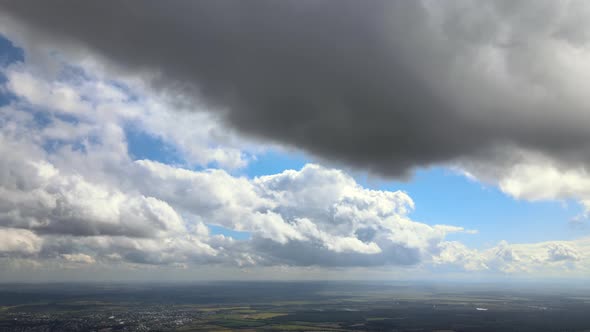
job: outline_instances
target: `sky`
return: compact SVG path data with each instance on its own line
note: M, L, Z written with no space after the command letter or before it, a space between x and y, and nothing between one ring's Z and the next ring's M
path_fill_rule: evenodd
M65 0L60 2L0 1L0 281L200 280L311 279L410 280L505 280L586 279L590 272L590 161L589 98L586 87L590 71L590 5L583 1L370 1L234 1L194 2L174 1L82 2Z

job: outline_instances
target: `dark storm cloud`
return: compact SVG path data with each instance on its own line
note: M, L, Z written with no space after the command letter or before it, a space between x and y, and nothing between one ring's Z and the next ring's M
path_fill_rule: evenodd
M298 1L0 1L1 11L25 24L20 31L33 43L44 44L64 50L77 50L82 46L105 57L121 68L131 71L157 73L153 86L204 101L233 126L248 134L304 149L318 156L386 175L403 175L413 167L484 155L502 144L532 149L581 161L590 140L584 97L572 92L576 77L568 78L569 72L581 76L580 71L564 62L560 49L587 45L588 34L584 32L582 2L563 3L539 1L454 2L402 1Z

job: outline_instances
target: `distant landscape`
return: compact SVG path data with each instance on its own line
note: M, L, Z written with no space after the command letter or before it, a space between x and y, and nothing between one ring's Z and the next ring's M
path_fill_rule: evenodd
M457 286L448 284L328 282L218 282L213 283L179 284L51 284L40 285L6 284L0 287L0 331L281 331L590 331L590 292L547 288L541 293L530 288L511 287L501 288L488 285Z

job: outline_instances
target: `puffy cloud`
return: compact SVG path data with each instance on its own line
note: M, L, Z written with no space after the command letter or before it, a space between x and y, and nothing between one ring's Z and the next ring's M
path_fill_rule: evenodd
M434 264L449 265L456 265L461 267L467 271L476 271L489 269L484 258L479 251L467 248L466 246L459 242L455 241L447 241L440 243L438 247L440 251L433 259Z
M532 201L540 201L557 200L564 201L573 200L577 201L584 211L573 218L574 222L581 225L587 218L590 199L590 175L585 165L578 163L569 163L563 160L555 160L537 152L526 151L519 149L510 149L509 152L505 151L498 154L498 158L494 162L472 161L464 160L455 164L459 171L471 178L495 185L503 192L514 198Z
M85 80L76 89L73 82L47 81L16 65L5 70L7 79L5 89L18 98L0 109L0 227L3 243L1 250L8 257L28 257L45 263L57 258L73 263L114 262L118 261L147 264L183 264L187 262L205 262L211 257L218 255L219 251L206 243L210 239L206 226L198 222L188 223L177 211L164 201L142 193L125 179L127 173L126 168L134 168L128 152L124 129L126 119L143 115L137 113L137 105L128 105L129 96L113 85L98 81ZM226 245L226 241L216 240L218 246ZM221 258L216 262L229 261Z
M30 255L38 253L41 249L43 242L42 238L41 238L34 233L28 230L11 228L0 228L0 256L8 254L25 255Z
M142 190L205 222L252 233L253 238L251 246L269 262L299 265L342 265L347 266L397 264L415 264L429 258L437 244L441 242L448 233L463 232L464 228L444 225L431 226L410 220L407 215L414 207L413 202L407 193L372 190L363 188L351 177L341 171L310 164L299 170L287 170L278 174L258 177L251 180L233 177L221 170L189 171L151 161L144 160L135 162Z
M89 264L93 264L96 262L94 258L88 255L79 253L77 254L62 254L61 256L67 261L75 263Z
M90 105L82 99L80 94L74 87L62 82L47 82L36 78L30 73L17 70L10 70L6 72L7 84L7 89L25 100L30 104L41 107L46 107L54 111L62 113L73 113L79 115L90 115L91 109Z
M434 257L433 262L442 266L455 265L469 271L481 271L507 273L544 273L549 274L574 268L578 272L583 274L589 268L590 258L581 253L589 247L590 243L587 238L569 241L555 241L536 243L530 243L510 244L503 240L495 246L484 250L478 250L470 249L458 242L444 242L439 245L440 254Z
M493 163L466 161L457 165L464 170L468 176L492 183L497 183L501 190L514 198L531 200L578 199L583 199L590 196L589 184L590 178L586 169L583 165L572 165L549 158L541 154L528 151L513 149L509 152L501 153L501 158Z
M284 221L281 216L270 210L278 203L260 196L251 182L244 178L236 178L221 170L208 170L199 172L182 169L156 162L145 160L135 162L137 186L147 193L165 200L186 212L194 215L205 222L222 226L237 230L255 232L260 235L284 243L291 238L302 237L292 226Z
M92 253L93 259L105 264L125 263L159 265L224 263L230 263L230 258L224 257L221 250L217 250L205 242L208 238L189 233L159 239L141 238L135 238L116 236L70 237L57 236L53 235L48 237L48 242L43 249L42 256L48 258L58 256L72 262L79 255L78 251Z
M5 182L0 185L0 223L4 226L30 229L42 233L68 234L85 236L94 235L122 235L134 237L152 237L170 233L178 233L184 231L184 224L180 216L166 203L151 197L127 195L117 190L87 182L82 177L75 175L63 175L52 165L43 161L22 160L14 167L6 167L3 171L11 173L11 182ZM8 151L4 151L3 158L11 159L12 164L16 161Z
M574 248L569 245L561 243L555 243L549 245L547 251L548 249L548 259L551 261L575 261L580 260L582 255Z
M92 76L87 77L79 74L62 74L67 77L60 80L51 80L35 74L22 65L13 65L4 70L7 79L6 88L28 106L48 111L52 118L50 125L39 129L39 135L46 139L69 141L86 138L109 139L101 131L108 130L104 126L105 122L115 124L121 127L128 127L158 138L171 145L189 164L205 166L212 164L231 169L243 167L248 163L247 154L238 148L248 146L247 141L237 142L230 130L221 127L215 117L205 113L193 113L174 106L167 96L152 97L139 87L130 94L124 87L125 82L119 83L123 86L111 84ZM76 117L76 124L60 119L63 115ZM171 115L170 108L174 108L179 112ZM114 146L110 148L124 149L124 146ZM193 123L199 123L199 128L194 128Z

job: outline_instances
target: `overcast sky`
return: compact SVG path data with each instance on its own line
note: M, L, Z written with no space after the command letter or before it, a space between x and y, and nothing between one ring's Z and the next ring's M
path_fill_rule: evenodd
M590 273L590 174L590 96L587 92L590 69L590 5L585 1L370 1L343 0L295 1L53 1L49 2L0 0L0 280L90 280L148 279L159 280L236 279L414 279L583 278Z

